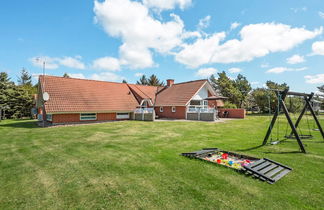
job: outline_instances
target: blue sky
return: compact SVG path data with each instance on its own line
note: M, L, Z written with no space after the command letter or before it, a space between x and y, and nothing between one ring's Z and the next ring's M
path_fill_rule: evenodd
M98 1L88 0L50 1L34 0L24 1L12 0L2 2L0 9L0 71L6 71L14 81L23 67L35 76L42 73L41 63L35 59L46 60L46 74L62 76L66 71L73 77L113 81L120 81L124 79L131 83L135 83L141 74L155 74L163 80L173 78L177 82L206 78L213 73L225 71L234 79L239 72L245 75L254 87L261 87L268 80L288 83L292 90L309 92L316 91L316 87L324 83L324 2L320 0L287 0L283 1L249 0L115 0Z

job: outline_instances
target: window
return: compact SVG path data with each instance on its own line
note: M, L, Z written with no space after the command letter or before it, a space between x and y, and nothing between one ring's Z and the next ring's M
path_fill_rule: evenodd
M160 112L163 112L163 107L160 107Z
M191 100L190 103L190 105L201 105L201 101L199 100Z
M46 120L52 122L52 114L47 114L46 116Z
M96 120L97 118L97 114L95 113L81 113L80 116L80 120L84 121L91 120Z
M129 119L129 113L117 113L117 114L116 118L119 119Z
M174 106L172 106L172 112L176 112L176 107Z

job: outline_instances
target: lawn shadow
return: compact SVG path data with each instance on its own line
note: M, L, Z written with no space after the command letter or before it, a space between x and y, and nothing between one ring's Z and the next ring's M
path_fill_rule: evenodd
M260 146L256 146L249 148L238 150L236 150L241 152L254 150L262 147L264 145L258 145Z
M0 127L4 127L21 128L36 128L38 127L37 122L38 121L27 121L21 120L21 121L5 123L6 124L1 123L0 126Z
M269 154L294 154L299 153L303 154L303 152L299 151L293 151L279 152L274 152L266 151L268 152L264 152L262 153Z

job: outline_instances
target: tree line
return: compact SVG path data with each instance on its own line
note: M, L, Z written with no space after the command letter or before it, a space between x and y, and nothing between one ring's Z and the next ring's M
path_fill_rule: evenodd
M269 89L276 89L283 90L290 87L285 83L280 84L269 80L266 82L265 87L252 89L251 85L247 78L241 74L238 74L236 78L231 78L223 71L216 75L211 75L208 79L210 83L218 94L228 98L225 102L225 108L245 108L249 110L256 108L261 112L273 112L278 102L277 97L274 91L269 91ZM32 77L26 69L22 69L18 77L17 84L13 82L6 72L0 72L0 113L3 118L16 118L31 117L31 109L34 107L35 103L34 97L37 92L38 86L32 84ZM163 81L159 79L156 75L152 74L151 76L142 75L136 83L140 85L161 86L165 85ZM303 100L299 97L290 97L286 99L287 108L291 112L296 112L301 110L304 104ZM324 94L324 85L321 85L318 89L318 91ZM317 97L316 99L324 102L323 98ZM63 76L69 78L69 76L66 72ZM127 83L124 79L122 82Z
M13 83L6 72L0 72L0 107L1 113L0 119L7 118L14 118L16 119L26 117L31 117L31 110L34 105L34 96L37 92L37 84L35 85L32 84L32 76L28 73L26 69L22 69L19 77L18 78L18 84Z
M224 70L216 75L211 75L208 80L215 90L219 95L227 97L227 100L225 100L225 108L244 108L250 110L255 110L263 113L274 112L276 107L277 107L278 99L274 91L270 91L271 89L282 90L289 88L289 86L285 83L280 84L269 80L265 83L265 87L252 89L251 83L247 79L246 77L239 73L236 78L230 78ZM286 104L289 111L294 113L299 111L303 108L304 102L302 98L293 96L286 99ZM162 86L165 84L153 74L147 78L144 74L137 82L137 84L145 85ZM319 91L324 94L324 85L317 87ZM319 98L317 95L316 99L324 102L323 98Z

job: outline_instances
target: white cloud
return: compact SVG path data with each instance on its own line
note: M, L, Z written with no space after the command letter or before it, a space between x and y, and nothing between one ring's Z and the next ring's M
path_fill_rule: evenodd
M81 58L79 57L74 58L70 57L63 57L63 58L58 60L58 62L62 65L70 68L81 69L85 69L85 64L80 61Z
M119 51L121 58L120 60L121 64L130 66L130 68L135 69L146 68L154 66L154 62L153 60L151 51L148 48L140 46L132 45L125 43L120 47Z
M81 58L80 56L70 57L61 57L63 58L57 57L53 57L45 56L37 57L37 56L29 59L29 60L33 65L42 68L43 66L44 61L45 63L45 68L48 69L56 69L60 67L61 66L63 66L76 69L85 69L85 64L81 62Z
M307 11L307 7L303 7L299 8L290 8L294 13L303 12Z
M88 79L104 81L114 81L121 82L126 77L123 77L111 72L104 72L97 74L93 74L88 77L81 73L77 73L73 74L74 73L68 73L68 74L71 78L84 79Z
M198 29L203 30L201 29L207 28L210 24L211 16L209 15L199 20L198 27Z
M259 85L261 83L257 81L253 81L252 83L251 81L251 85Z
M269 64L268 63L264 63L259 66L262 68L268 68L269 66Z
M227 70L231 73L238 73L242 71L242 69L238 68L231 68Z
M188 0L169 1L160 1L146 0L144 6L142 3L128 0L107 0L103 2L95 1L94 11L96 22L102 26L108 35L122 39L123 43L120 49L120 61L123 65L127 65L131 68L145 68L154 66L151 49L163 54L172 52L170 51L182 43L182 35L184 31L184 26L182 20L177 15L171 14L172 21L163 22L153 18L150 14L148 7L155 7L163 9L173 8L174 5L179 5L181 8L187 5Z
M205 39L203 38L198 38L197 41L192 44L184 44L184 49L182 50L177 54L176 55L175 59L179 62L184 64L189 67L194 68L201 66L201 65L211 63L211 57L216 49L219 45L219 42L225 38L225 32L221 32L223 33L217 33Z
M68 75L72 78L85 79L87 78L81 73L77 73L73 74L74 73L68 73Z
M288 25L277 23L263 23L246 25L240 31L240 39L225 40L226 36L225 32L216 33L209 35L199 31L185 31L183 22L179 16L171 14L171 20L165 21L153 17L151 9L157 9L162 10L173 9L178 6L183 9L191 4L192 0L144 0L140 1L122 0L106 0L102 2L95 0L94 10L96 23L100 24L108 35L122 40L122 44L119 48L119 57L117 58L120 66L127 66L128 68L135 69L147 68L156 66L153 59L153 55L157 53L165 55L174 55L176 61L181 63L191 68L196 68L205 64L222 63L233 63L250 61L258 57L262 57L270 53L286 51L292 48L308 39L312 39L322 33L322 27L311 31L304 28L293 28ZM207 16L205 20L200 23L201 27L206 27L211 17ZM232 23L232 28L238 27L239 23ZM187 38L194 38L189 40L187 43Z
M199 69L196 74L196 76L198 76L202 78L205 78L211 76L211 75L216 73L217 71L217 69L213 68L201 68L203 69Z
M240 23L236 22L235 22L231 24L230 30L234 30L235 29L239 26L240 26Z
M272 68L265 72L268 73L272 73L279 74L284 72L299 71L303 71L307 69L307 67L298 68L294 68L280 67L274 67L276 68Z
M103 58L99 58L93 61L92 67L96 69L112 71L119 71L120 69L120 64L118 59L111 57L101 57Z
M318 14L320 17L324 19L324 12L319 11Z
M140 77L144 75L143 73L137 72L139 73L135 73L134 76L136 77Z
M313 54L318 55L324 55L324 41L316 41L318 42L314 42L312 45L312 48Z
M127 78L118 75L114 73L110 72L101 72L103 73L96 74L92 74L90 77L90 79L104 81L117 81L119 82Z
M303 77L306 79L306 83L313 84L324 84L324 74L318 74L314 75L307 75Z
M297 54L296 54L292 56L286 59L286 60L288 64L296 64L305 62L304 56L301 56Z
M235 39L229 40L222 44L219 43L225 38L225 32L214 34L206 38L199 38L192 44L185 44L184 47L176 56L177 61L184 64L189 67L194 68L205 64L218 63L231 63L249 61L253 60L254 58L261 57L274 52L286 51L292 48L308 39L311 39L321 34L323 30L322 27L313 31L306 30L305 28L293 28L288 25L272 23L262 23L258 24L251 24L243 27L240 32L241 40Z
M160 10L168 10L173 9L178 6L181 8L179 9L184 9L191 5L192 1L193 0L143 0L144 5L145 5L150 8L154 8Z

